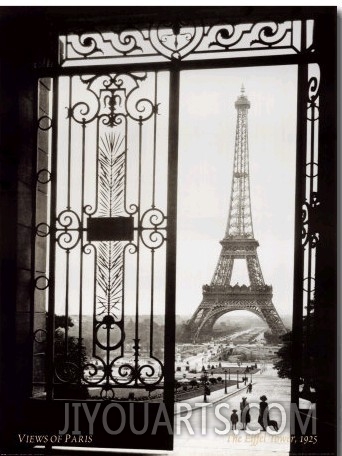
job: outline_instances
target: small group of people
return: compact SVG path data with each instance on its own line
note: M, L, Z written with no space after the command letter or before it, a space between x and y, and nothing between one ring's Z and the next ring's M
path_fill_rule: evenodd
M258 423L262 426L262 431L266 431L266 427L270 424L268 405L266 396L262 395L260 398ZM251 421L249 404L246 397L242 397L242 401L240 403L240 409L241 417L242 429L245 430L248 423ZM236 430L236 427L239 420L239 417L235 408L232 412L231 417L232 430ZM252 388L251 383L249 386Z

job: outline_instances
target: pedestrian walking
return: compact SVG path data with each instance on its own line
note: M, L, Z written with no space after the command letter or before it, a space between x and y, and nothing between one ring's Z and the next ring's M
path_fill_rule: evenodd
M241 421L243 426L243 430L245 430L247 425L250 421L250 409L249 404L247 401L247 397L243 397L241 402L240 405L241 417Z
M264 394L260 397L259 412L258 422L262 427L262 431L266 431L266 426L268 425L269 419L269 411L268 407L267 398Z
M232 410L233 414L232 412L230 419L231 417L232 429L232 430L236 430L236 426L238 421L238 414L236 412L238 411L235 409Z
M248 393L252 393L252 383L249 383L248 387L247 385L247 391Z

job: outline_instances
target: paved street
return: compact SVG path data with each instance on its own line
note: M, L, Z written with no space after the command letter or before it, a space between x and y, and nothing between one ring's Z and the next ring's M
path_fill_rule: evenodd
M229 455L244 456L254 455L267 456L275 453L279 456L287 455L289 450L290 434L290 424L288 418L281 434L271 435L273 429L267 428L267 432L258 432L261 428L257 422L258 414L258 408L251 408L251 421L249 427L251 431L256 431L255 436L241 430L242 426L240 420L238 424L238 432L230 430L227 433L227 428L224 418L219 418L218 413L229 419L233 409L237 409L240 418L240 409L239 405L243 396L247 396L247 402L259 404L261 395L265 394L268 399L269 408L273 403L277 403L284 407L287 417L289 412L290 402L290 381L286 379L279 379L275 370L271 366L267 366L264 372L253 376L253 390L251 394L247 394L245 389L237 392L236 387L231 387L228 391L231 395L220 401L223 391L214 393L208 398L211 402L205 411L200 408L193 410L188 422L189 428L180 418L186 416L186 412L176 415L175 428L175 454L196 456L207 455L226 455L229 448ZM270 408L270 419L277 421L280 428L282 421L280 409ZM195 400L191 399L191 408L195 407L194 402L203 403L203 395ZM219 435L215 428L219 431L226 430L223 435ZM195 435L189 435L192 430Z

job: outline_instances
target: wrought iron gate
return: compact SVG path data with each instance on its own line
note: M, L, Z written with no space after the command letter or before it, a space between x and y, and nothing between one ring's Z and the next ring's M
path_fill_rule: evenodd
M155 313L165 316L165 250L167 239L166 193L167 179L167 135L159 135L159 129L167 129L168 105L167 75L150 72L59 78L59 112L68 101L65 120L59 119L56 192L55 259L55 296L49 312L65 315L64 354L55 353L54 382L80 382L88 388L100 386L99 397L115 398L115 388L163 388L164 368L162 344L158 358L154 347ZM78 316L77 348L79 352L78 363L68 359L68 318L71 314ZM86 311L92 318L92 344L90 361L82 361L83 329L86 323ZM139 322L144 314L149 317L145 330L149 336L142 341ZM127 314L133 317L133 334L127 335Z
M167 200L173 199L174 165L168 138L173 127L169 120L169 111L174 108L174 102L170 101L170 74L166 71L142 71L65 76L40 80L40 111L38 134L38 148L36 232L36 262L43 256L44 269L35 279L36 312L34 326L35 345L34 398L45 398L51 403L57 399L117 401L128 406L129 402L150 401L149 415L155 416L158 403L164 403L172 429L173 415L174 306L175 206ZM152 447L172 448L172 434L164 431L163 438L153 443ZM143 448L144 444L127 440L117 445ZM97 446L111 446L106 442L97 440ZM40 191L47 197L39 204ZM48 309L45 320L45 305Z

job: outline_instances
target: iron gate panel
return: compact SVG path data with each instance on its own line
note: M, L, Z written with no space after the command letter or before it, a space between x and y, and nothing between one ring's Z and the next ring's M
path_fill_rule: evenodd
M54 346L55 358L53 384L74 383L87 386L91 393L96 385L100 397L115 398L115 388L163 389L164 365L162 347L157 358L153 338L156 327L155 314L165 315L165 250L167 234L166 198L167 190L167 150L168 90L168 73L138 73L93 75L78 77L63 77L59 79L58 132L56 222L54 227L56 241L55 294L54 313L65 316L65 333L56 336ZM141 341L140 323L144 313L150 321L146 327L149 337ZM92 319L91 351L84 345L89 315ZM71 337L68 322L69 316L77 320L78 332ZM127 315L133 316L134 330L128 334ZM92 235L97 224L97 238ZM69 351L78 350L78 357ZM78 347L69 347L73 342Z
M64 421L64 400L103 402L101 411L109 401L119 401L129 417L129 404L134 402L140 422L146 415L138 401L149 402L150 431L160 403L164 404L173 428L173 355L166 356L164 346L174 327L165 330L166 314L174 311L172 306L165 306L169 299L167 264L170 260L167 245L170 234L167 209L170 193L169 120L170 76L168 72L134 72L61 77L40 81L53 87L53 97L45 97L46 110L38 121L38 148L43 149L47 163L38 158L37 173L38 191L44 191L46 204L43 208L37 204L36 221L36 248L43 251L44 267L35 280L35 311L40 310L40 319L34 318L34 359L33 398L47 400L44 405L34 402L31 410L55 410L52 422L39 425L61 428ZM133 443L126 428L115 444L122 447L172 448L172 434L168 429L157 430L163 437L147 443L148 433ZM113 443L98 426L94 445L111 447Z

